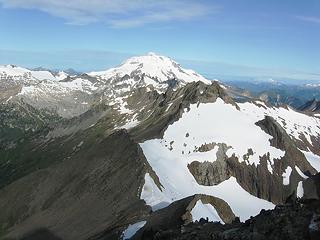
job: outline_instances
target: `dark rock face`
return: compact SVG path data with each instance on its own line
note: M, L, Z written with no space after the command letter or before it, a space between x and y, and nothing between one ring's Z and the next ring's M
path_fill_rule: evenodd
M46 229L38 229L24 236L21 240L44 240L42 239L51 240L62 240L62 239L56 236L52 233Z
M271 145L282 150L286 151L286 155L280 160L275 162L276 166L275 170L276 170L279 175L285 169L285 165L293 166L294 164L300 168L304 172L310 171L311 174L315 174L316 172L309 163L301 151L299 151L298 146L288 135L285 131L272 117L266 116L265 119L258 122L257 125L261 127L266 133L270 134L273 138L271 141Z
M217 145L218 146L218 150L216 155L217 159L215 162L206 162L202 163L195 161L188 165L189 170L199 184L203 185L208 186L216 185L228 179L231 175L230 168L229 170L226 152L229 147L224 144L218 144L210 143L212 144L207 144L200 147L199 150L201 152L209 151Z
M316 100L317 99L313 99L309 101L308 101L297 109L301 111L312 112L319 112L320 110L320 101Z
M319 200L320 198L320 173L319 173L315 175L314 175L307 179L303 182L303 186L304 192L303 199L315 199Z
M90 143L90 147L86 148L85 143L74 154L69 156L64 160L45 169L36 171L20 179L0 190L0 206L1 210L0 219L0 225L8 238L18 239L40 228L45 228L58 238L65 239L85 239L103 231L114 232L119 237L114 229L121 228L141 217L149 214L150 210L139 197L144 181L144 177L147 171L153 177L155 176L148 164L139 145L132 141L124 129L107 137L98 138Z
M286 205L278 206L273 210L262 210L259 215L248 220L244 224L236 221L232 223L223 225L219 223L206 222L203 218L200 222L184 225L177 227L171 227L159 229L155 228L145 229L137 239L158 239L156 240L165 239L185 240L190 239L199 239L232 240L236 240L240 239L245 240L259 239L264 240L281 240L285 239L292 240L306 240L310 239L315 240L320 238L320 228L314 229L310 229L310 223L313 218L314 213L320 210L319 206L319 202L313 202L314 205L318 203L317 208L311 207L310 203L295 203Z

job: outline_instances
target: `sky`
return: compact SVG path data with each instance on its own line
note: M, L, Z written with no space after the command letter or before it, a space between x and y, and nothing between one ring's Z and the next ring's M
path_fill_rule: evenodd
M14 64L29 67L41 66L51 68L74 68L81 71L100 70L114 66L130 56L144 54L151 51L171 57L186 65L209 75L238 74L271 76L305 78L320 80L320 1L316 0L194 0L70 0L0 0L0 64Z

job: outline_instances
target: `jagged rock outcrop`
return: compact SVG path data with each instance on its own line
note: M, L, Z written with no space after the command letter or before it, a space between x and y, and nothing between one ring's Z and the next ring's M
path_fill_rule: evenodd
M202 185L209 186L216 185L228 179L232 175L228 167L228 160L227 162L228 157L226 153L229 148L226 144L215 144L211 143L211 144L202 145L199 149L199 152L204 152L212 150L216 146L218 146L218 150L216 154L216 158L217 158L215 162L205 162L201 163L197 161L194 161L188 165L188 169L195 178L198 183Z
M218 198L211 196L196 194L198 195L191 196L175 202L165 208L152 213L146 220L147 222L144 227L137 232L133 239L145 239L148 235L145 234L145 232L154 231L164 231L171 228L174 228L189 224L189 223L193 222L192 215L191 213L197 202L200 201L204 204L211 204L216 210L219 215L223 221L227 223L231 223L236 218L230 207L226 202Z
M183 221L184 219L184 224L187 224L193 221L192 217L192 213L191 213L197 202L200 201L204 204L209 204L214 207L224 223L230 223L234 221L236 216L235 216L230 207L226 202L219 198L202 194L195 194L191 202L189 204L186 209L186 213L182 216Z
M176 227L172 226L167 228L159 229L154 228L146 229L135 239L147 240L158 239L156 240L165 239L177 240L198 239L209 240L213 239L220 240L235 240L239 239L248 240L254 239L269 240L280 240L284 239L297 240L317 240L320 235L320 227L314 225L314 213L320 210L320 206L319 202L305 203L302 202L278 206L273 210L262 210L259 215L248 220L244 224L236 221L232 223L223 225L218 223L207 222L204 218L202 221Z

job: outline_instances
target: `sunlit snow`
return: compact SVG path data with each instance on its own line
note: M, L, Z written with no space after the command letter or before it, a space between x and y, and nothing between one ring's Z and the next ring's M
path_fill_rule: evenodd
M283 185L289 185L290 183L290 177L292 170L293 169L289 166L284 170L286 171L282 174L283 180Z
M146 85L150 84L156 87L160 83L170 80L175 79L180 81L184 83L201 81L210 85L210 81L206 79L192 70L183 68L178 64L171 59L167 57L163 56L159 56L153 53L149 53L148 55L143 56L133 57L127 60L117 68L112 68L106 71L94 72L89 73L89 75L94 76L98 76L106 80L112 79L116 76L120 77L127 76L131 76L132 72L140 73L145 75L144 82L145 80ZM130 83L133 87L134 81Z
M207 217L209 221L215 222L219 222L223 224L224 224L223 220L221 219L216 210L211 204L203 204L201 200L198 200L191 212L193 222L198 221L202 218L206 219Z
M303 173L299 167L295 166L295 168L298 173L302 178L306 179L309 177L307 176Z
M297 197L302 198L304 194L303 183L301 180L298 184L297 189Z
M306 158L314 169L316 169L319 173L320 171L320 156L316 155L315 154L311 152L302 151Z
M146 221L140 221L142 222L138 222L134 224L129 225L127 229L123 232L122 237L123 240L125 240L129 239L134 236L137 232L138 231L146 224Z

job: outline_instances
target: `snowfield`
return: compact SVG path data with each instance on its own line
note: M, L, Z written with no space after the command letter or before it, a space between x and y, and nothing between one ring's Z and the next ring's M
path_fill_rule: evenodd
M278 107L280 108L272 107L267 107L264 103L259 101L260 102L256 102L262 106L260 106L248 102L244 103L238 104L242 111L246 113L249 117L255 119L256 122L264 118L264 116L271 116L286 130L287 134L293 138L300 140L302 135L308 140L310 144L313 144L311 140L311 136L320 136L320 119L303 114L295 111L289 107L288 108Z
M301 113L295 111L289 107L288 108L278 107L280 108L272 107L267 107L262 101L256 101L260 106L249 102L245 103L238 104L241 110L245 113L256 122L263 119L266 116L270 116L274 118L277 122L287 133L292 139L303 140L303 136L312 146L313 144L311 137L320 138L320 119L318 118L309 116L305 114ZM302 151L301 151L314 169L320 172L320 157L310 151Z
M249 165L259 165L261 156L269 155L268 170L273 173L272 167L275 159L279 159L284 156L285 152L270 145L271 136L267 134L259 127L255 123L261 120L266 116L272 116L288 133L293 138L299 138L301 133L305 134L307 137L313 135L318 136L320 123L318 119L284 108L279 109L266 107L262 102L258 104L246 103L239 104L240 110L231 104L227 104L219 97L216 102L191 106L189 111L185 110L181 118L167 128L162 139L154 139L139 143L149 163L159 178L162 187L159 189L148 174L145 177L145 183L141 195L142 199L155 210L164 207L177 200L196 194L205 194L221 198L229 204L235 214L243 221L259 213L261 209L270 209L274 207L272 203L251 195L242 188L233 177L215 186L204 186L197 183L187 167L193 161L206 162L212 162L217 160L218 143L225 143L228 147L227 156L235 155L240 161L244 161ZM212 217L212 211L202 206L198 212L197 218ZM310 153L305 153L313 162L313 166L318 170L316 162L320 165L320 157ZM283 184L288 185L292 168L288 167L283 175ZM213 144L213 148L206 152L200 152L196 150L203 144ZM298 172L302 177L306 177L298 167ZM301 185L298 194L302 194Z
M49 81L45 80L40 82L35 85L25 86L23 86L21 91L18 95L33 96L37 97L36 96L40 97L41 95L44 97L51 94L51 95L55 95L68 94L73 91L79 91L90 95L93 91L97 90L97 87L96 87L89 81L85 79L78 78L74 79L74 80L66 82L53 81Z
M243 221L247 220L252 216L256 215L263 209L273 209L275 205L265 200L260 199L251 195L247 192L239 185L234 177L232 177L225 181L215 186L202 186L197 183L189 171L186 165L180 162L166 158L161 158L161 154L155 154L155 152L150 151L147 157L148 161L151 160L151 165L159 177L160 181L163 186L162 191L158 188L151 178L147 175L148 181L146 181L141 194L141 199L145 200L148 205L152 206L153 210L157 210L167 206L173 202L195 194L204 194L214 196L222 199L228 203L235 214ZM206 214L202 215L203 218L210 217L213 213L210 211L206 211ZM148 150L144 149L145 154Z
M270 154L271 162L274 159L278 159L284 156L284 152L271 146L269 141L272 137L264 132L255 124L255 120L247 117L247 115L241 111L237 110L235 106L226 103L219 97L215 103L201 104L198 106L194 104L190 106L190 111L186 110L180 119L168 127L164 134L163 138L160 142L162 146L172 147L171 155L176 158L184 158L187 164L195 160L200 162L207 161L215 161L218 146L210 152L194 152L194 150L204 144L215 143L223 143L231 147L227 152L228 157L231 157L233 154L242 161L246 161L250 164L258 165L260 161L260 157L268 153ZM253 155L249 154L247 160L242 157L248 153L249 149L253 149Z

